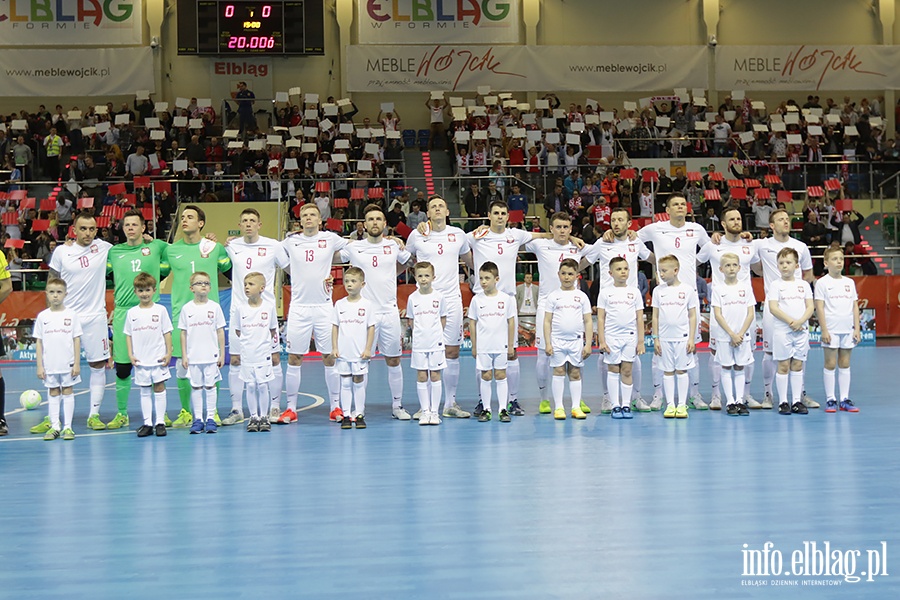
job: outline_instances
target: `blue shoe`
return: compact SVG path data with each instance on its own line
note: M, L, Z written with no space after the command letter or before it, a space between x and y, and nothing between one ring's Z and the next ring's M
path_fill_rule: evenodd
M625 418L623 414L623 408L617 406L611 409L611 417L614 419L621 419Z
M207 419L205 426L206 434L213 434L217 433L218 426L214 419Z
M198 434L204 432L204 424L203 420L199 419L195 419L192 424L190 430L190 434Z
M625 406L621 408L622 414L622 418L627 419L632 419L633 417L631 407L626 405L627 406Z
M855 407L850 399L845 399L840 402L839 407L841 412L849 412L854 413L859 412L859 408Z

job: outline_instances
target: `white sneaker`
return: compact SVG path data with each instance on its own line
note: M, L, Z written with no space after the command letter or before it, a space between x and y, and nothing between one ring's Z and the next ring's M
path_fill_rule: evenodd
M612 411L612 404L608 394L604 394L601 401L601 414L610 414Z
M711 399L709 406L709 410L721 410L722 405L721 402L721 397L715 394Z
M689 397L688 404L689 407L695 410L705 410L709 409L709 405L703 400L702 396L698 394L699 395Z
M443 411L443 416L453 418L470 418L472 414L462 409L456 402L451 405Z
M761 408L764 409L771 410L773 407L773 400L772 396L770 392L766 392L765 397L761 404Z
M804 390L801 401L805 407L810 408L820 408L820 404L808 396Z
M420 409L413 414L412 419L415 420L420 420L423 413L424 412Z
M662 395L658 393L654 393L652 400L650 404L651 411L657 411L661 410L663 401Z
M431 420L431 416L430 412L424 411L420 411L417 413L419 416L418 420L420 426L426 426L430 425Z
M270 422L275 423L281 415L280 407L275 405L271 405L268 417Z
M637 397L632 403L633 410L640 412L649 412L652 410L651 405L646 402L642 397Z
M411 420L411 416L402 406L392 409L392 418L403 421Z
M746 394L743 399L744 403L750 409L761 409L762 407L761 403L754 399L751 394Z
M440 425L442 422L438 412L431 412L431 417L429 423L430 425L435 426Z

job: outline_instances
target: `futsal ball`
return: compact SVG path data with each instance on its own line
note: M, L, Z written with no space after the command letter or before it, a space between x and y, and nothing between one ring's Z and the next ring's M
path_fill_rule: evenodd
M26 390L20 396L20 405L27 410L33 410L39 407L42 401L42 396L37 390Z

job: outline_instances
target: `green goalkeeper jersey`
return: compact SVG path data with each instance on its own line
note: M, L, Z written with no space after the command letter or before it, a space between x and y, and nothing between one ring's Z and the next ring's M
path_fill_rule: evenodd
M115 281L114 301L116 309L125 310L138 305L139 301L133 287L134 278L141 272L145 272L153 276L157 281L157 288L154 298L155 303L159 301L159 286L161 279L170 273L166 257L168 244L161 240L154 240L148 243L145 242L137 246L132 246L125 243L116 245L108 252L107 273L112 273Z

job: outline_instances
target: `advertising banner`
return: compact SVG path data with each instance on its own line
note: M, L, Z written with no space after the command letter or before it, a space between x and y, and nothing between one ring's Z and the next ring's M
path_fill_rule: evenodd
M718 88L724 90L737 89L771 91L858 90L897 89L900 85L900 74L895 67L900 56L900 46L848 46L818 45L775 46L717 46L716 51L716 83Z
M358 39L360 44L387 44L391 45L433 43L480 44L517 44L520 40L519 0L357 0Z
M0 4L0 46L76 46L80 45L95 46L133 46L142 44L143 16L142 0L8 0Z
M348 90L356 92L426 92L434 90L474 91L480 86L489 86L494 91L651 91L678 87L699 88L708 86L706 48L693 46L651 47L573 46L468 46L433 44L413 46L348 46Z
M45 50L11 49L0 51L0 89L4 96L101 96L134 94L136 90L156 91L153 73L153 59L150 47L133 48L78 50Z

